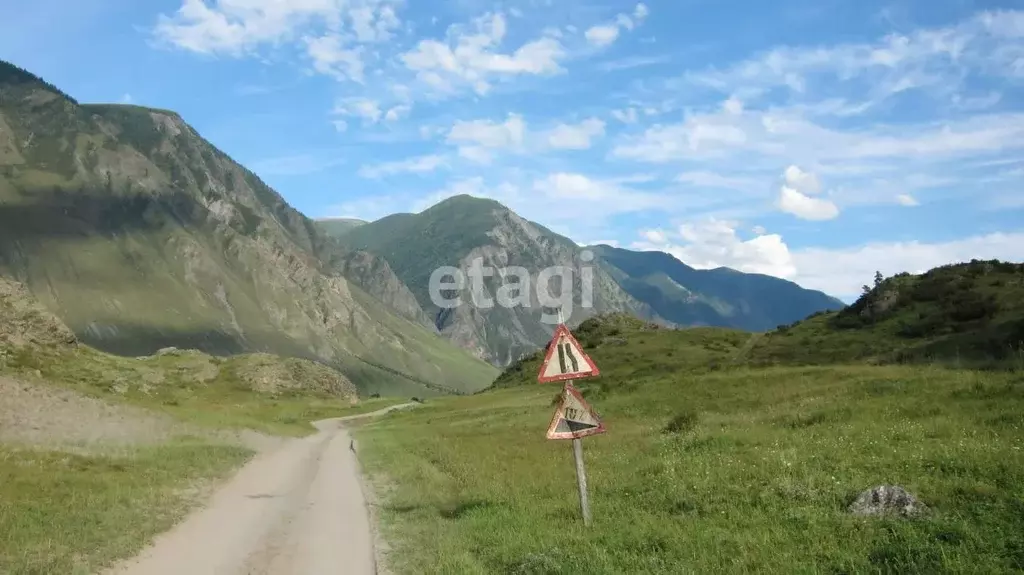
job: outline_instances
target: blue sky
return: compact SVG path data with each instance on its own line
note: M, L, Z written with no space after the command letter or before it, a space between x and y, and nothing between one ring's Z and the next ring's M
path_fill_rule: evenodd
M398 211L417 211L458 192L491 197L580 243L605 242L636 249L661 249L696 267L721 266L776 275L850 300L878 269L888 275L977 257L1024 261L1024 10L1012 10L1016 2L826 0L795 2L683 0L634 2L434 0L167 0L140 2L132 0L1 0L0 55L44 77L84 102L127 102L176 110L206 138L260 175L300 211L312 217L347 216L374 219Z

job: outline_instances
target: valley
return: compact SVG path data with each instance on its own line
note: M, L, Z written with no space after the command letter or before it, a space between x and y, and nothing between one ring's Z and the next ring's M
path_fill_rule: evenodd
M28 71L0 60L0 573L311 572L349 560L357 573L942 573L1001 573L1024 569L1024 263L972 260L876 279L851 303L770 275L693 267L668 253L579 244L489 198L454 193L417 213L396 213L374 220L306 217L251 171L214 146L174 111L123 104L84 104ZM563 319L601 374L573 381L608 429L583 441L594 523L580 522L570 443L544 438L562 383L538 384L537 375L554 327L541 314L557 312L526 287L559 267L572 275L553 290L573 303ZM527 305L442 307L433 300L437 270L447 266L466 274L479 265L503 271L482 280L487 294L525 296ZM861 493L881 485L900 485L920 500L923 515L859 517L848 508ZM471 285L448 292L472 302Z

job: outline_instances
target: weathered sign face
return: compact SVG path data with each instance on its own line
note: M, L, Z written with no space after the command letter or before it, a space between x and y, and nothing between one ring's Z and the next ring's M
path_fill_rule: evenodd
M551 421L547 434L547 439L574 439L606 432L604 425L594 410L584 399L576 388L567 383L565 387L559 404Z
M599 374L599 370L590 357L583 352L582 348L565 325L561 323L556 330L540 368L538 375L538 381L543 383L595 376Z

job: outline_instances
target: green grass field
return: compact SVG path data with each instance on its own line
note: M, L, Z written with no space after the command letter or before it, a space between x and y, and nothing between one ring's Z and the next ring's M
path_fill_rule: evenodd
M114 559L129 556L142 549L152 537L172 527L196 502L195 495L242 463L251 453L241 448L193 443L175 442L164 446L136 449L117 455L76 455L60 452L26 451L0 446L0 572L23 575L78 574L93 573Z
M800 573L993 573L1024 569L1024 378L1012 373L985 373L922 367L827 366L636 376L629 387L578 383L608 426L608 433L583 440L594 522L584 529L579 513L570 441L548 441L544 435L560 385L536 383L467 397L434 400L422 408L363 425L357 432L366 466L384 497L384 530L394 551L390 561L399 573L702 573L725 572ZM858 492L880 484L900 484L917 495L931 510L921 519L855 518L844 510Z

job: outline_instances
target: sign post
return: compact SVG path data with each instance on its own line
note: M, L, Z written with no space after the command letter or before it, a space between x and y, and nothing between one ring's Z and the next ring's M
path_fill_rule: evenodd
M599 375L598 367L583 351L579 344L565 325L560 323L552 339L538 374L538 379L541 383L557 381L565 381L563 391L547 432L547 438L553 440L572 439L574 460L578 486L580 504L584 525L589 525L591 518L581 438L606 432L604 425L596 413L569 380ZM555 362L555 353L559 358Z

